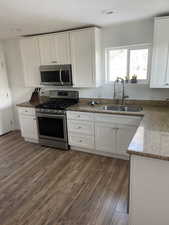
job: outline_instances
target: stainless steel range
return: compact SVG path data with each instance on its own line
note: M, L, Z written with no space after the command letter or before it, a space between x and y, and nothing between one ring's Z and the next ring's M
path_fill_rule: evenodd
M69 149L68 142L67 126L66 113L66 108L74 104L77 104L79 100L79 93L76 91L53 91L53 97L49 99L46 103L38 105L36 108L36 114L38 127L39 139L39 143L42 145L68 150Z

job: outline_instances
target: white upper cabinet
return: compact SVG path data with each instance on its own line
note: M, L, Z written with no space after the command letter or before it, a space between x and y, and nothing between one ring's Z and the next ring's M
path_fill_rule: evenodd
M39 42L40 53L41 65L45 65L62 64L70 64L70 46L69 33L67 32L63 33L60 33L48 35L41 36L38 38Z
M70 55L70 39L69 32L64 32L66 33L59 33L54 35L54 44L56 57L56 61L58 61L58 64L71 64Z
M40 55L40 59L41 65L48 65L57 63L55 55L54 40L52 35L49 35L45 36L41 36L38 38L39 42Z
M22 39L20 43L23 62L24 73L25 81L25 86L30 87L40 86L40 77L39 66L42 65L68 64L72 64L73 87L95 87L101 84L100 73L101 75L101 58L100 35L100 29L93 27L91 28L81 29L77 30L57 33L53 34L45 35L40 35L35 37L31 37Z
M151 74L150 87L153 88L169 88L169 17L160 17L162 18L157 18L155 19L154 32L154 39L153 50L152 69Z
M20 41L21 52L23 65L24 74L25 86L28 87L35 87L40 85L40 71L39 73L40 59L38 42L37 38L25 38Z
M89 28L85 29L77 30L70 32L71 50L71 59L72 65L73 81L74 87L94 87L99 85L100 83L100 30L97 28Z

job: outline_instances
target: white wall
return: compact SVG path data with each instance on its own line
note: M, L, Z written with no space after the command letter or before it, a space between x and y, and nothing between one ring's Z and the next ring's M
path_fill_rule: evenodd
M148 19L150 20L137 21L123 24L119 24L108 27L102 28L102 40L103 54L106 47L117 46L129 45L145 43L153 43L153 19ZM4 45L6 56L9 79L13 95L13 101L15 117L15 127L18 128L19 126L15 105L18 103L29 100L31 95L32 89L28 88L24 88L23 71L21 58L19 44L19 40L15 39L16 40L10 40L4 41ZM169 96L169 90L159 89L150 89L148 85L133 85L135 84L126 86L126 94L132 99L146 99L163 100ZM109 84L103 84L102 88L86 89L79 89L80 97L90 97L113 98L113 85ZM104 61L104 54L103 56L103 63ZM104 68L103 70L103 76L104 74Z
M3 41L6 60L8 74L9 82L10 88L11 86L13 104L14 120L14 125L15 129L18 129L19 128L19 124L17 112L16 104L29 100L32 90L31 88L24 88L24 81L22 63L21 58L19 45L19 41L16 39L17 40L13 40L5 41L4 42Z

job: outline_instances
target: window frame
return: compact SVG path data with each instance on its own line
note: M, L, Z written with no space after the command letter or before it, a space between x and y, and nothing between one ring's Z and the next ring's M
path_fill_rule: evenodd
M150 79L151 66L152 50L152 44L148 43L144 43L146 44L140 44L124 46L112 47L105 48L105 83L110 84L115 82L110 80L109 71L109 52L110 50L127 49L127 74L129 74L130 66L130 52L131 50L148 49L148 57L147 74L147 79L138 79L138 83L135 84L148 84ZM128 83L131 84L133 83Z

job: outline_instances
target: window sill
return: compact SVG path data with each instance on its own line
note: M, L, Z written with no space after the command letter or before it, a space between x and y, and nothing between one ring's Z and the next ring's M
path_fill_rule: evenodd
M139 81L136 83L125 83L125 86L129 86L140 85L149 85L149 81ZM114 85L114 81L109 81L111 82L105 82L105 85Z

